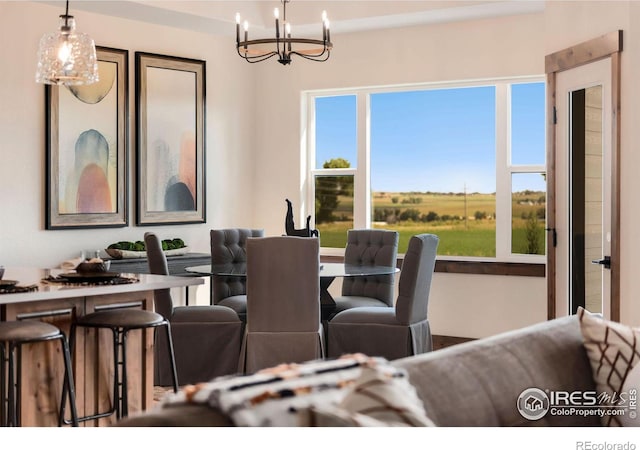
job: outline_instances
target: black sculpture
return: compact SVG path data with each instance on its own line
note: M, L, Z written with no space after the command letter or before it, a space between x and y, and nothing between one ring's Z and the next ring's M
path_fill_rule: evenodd
M287 236L314 237L319 237L319 233L317 229L310 230L310 221L311 217L310 214L307 218L306 228L300 229L296 229L294 224L292 204L288 199L285 199L287 203L287 212L285 220L285 228Z

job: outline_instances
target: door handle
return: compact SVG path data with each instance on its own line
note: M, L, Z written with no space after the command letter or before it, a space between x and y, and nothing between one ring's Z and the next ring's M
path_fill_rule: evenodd
M593 265L594 264L597 264L604 265L605 268L610 269L611 265L611 260L610 256L605 256L601 259L596 260L592 260Z
M553 247L557 247L557 232L555 228L547 228L549 227L545 228L545 231L549 231L552 232L552 237Z

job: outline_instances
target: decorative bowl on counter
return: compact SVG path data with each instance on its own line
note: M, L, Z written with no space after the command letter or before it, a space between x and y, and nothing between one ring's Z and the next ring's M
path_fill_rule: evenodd
M93 262L89 261L84 261L86 262L82 262L76 266L76 272L81 274L94 273L103 273L108 271L110 267L110 262L108 261Z

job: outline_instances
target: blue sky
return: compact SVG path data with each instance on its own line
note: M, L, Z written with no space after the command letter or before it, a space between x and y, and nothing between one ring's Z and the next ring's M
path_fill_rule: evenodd
M495 192L495 88L491 86L479 87L371 94L371 181L373 190L393 192L404 191L461 192L466 188L467 192ZM513 85L512 94L512 156L514 164L543 164L545 151L545 96L543 83ZM316 163L319 168L327 160L340 157L350 160L352 167L356 165L356 96L319 97L316 101ZM529 189L544 190L544 181L540 175L519 175L514 178L514 190Z

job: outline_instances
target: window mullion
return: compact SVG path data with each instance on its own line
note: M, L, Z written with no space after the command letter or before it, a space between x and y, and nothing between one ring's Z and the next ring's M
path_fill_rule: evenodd
M313 225L315 228L315 177L313 171L315 167L316 151L315 145L316 131L315 96L311 95L307 95L303 97L303 104L301 109L303 113L301 124L303 131L303 136L301 140L302 145L306 145L307 150L306 155L306 164L302 166L308 169L302 172L302 189L305 194L301 197L306 200L306 205L302 205L302 211L306 211L307 215L311 215L313 219ZM306 153L302 152L303 156Z
M369 127L370 123L369 118L369 94L360 90L357 94L357 168L354 180L354 228L371 228L371 220L370 163L369 142L370 144Z
M496 85L496 258L505 260L511 253L511 176L509 168L510 156L510 92L508 84L501 83Z

